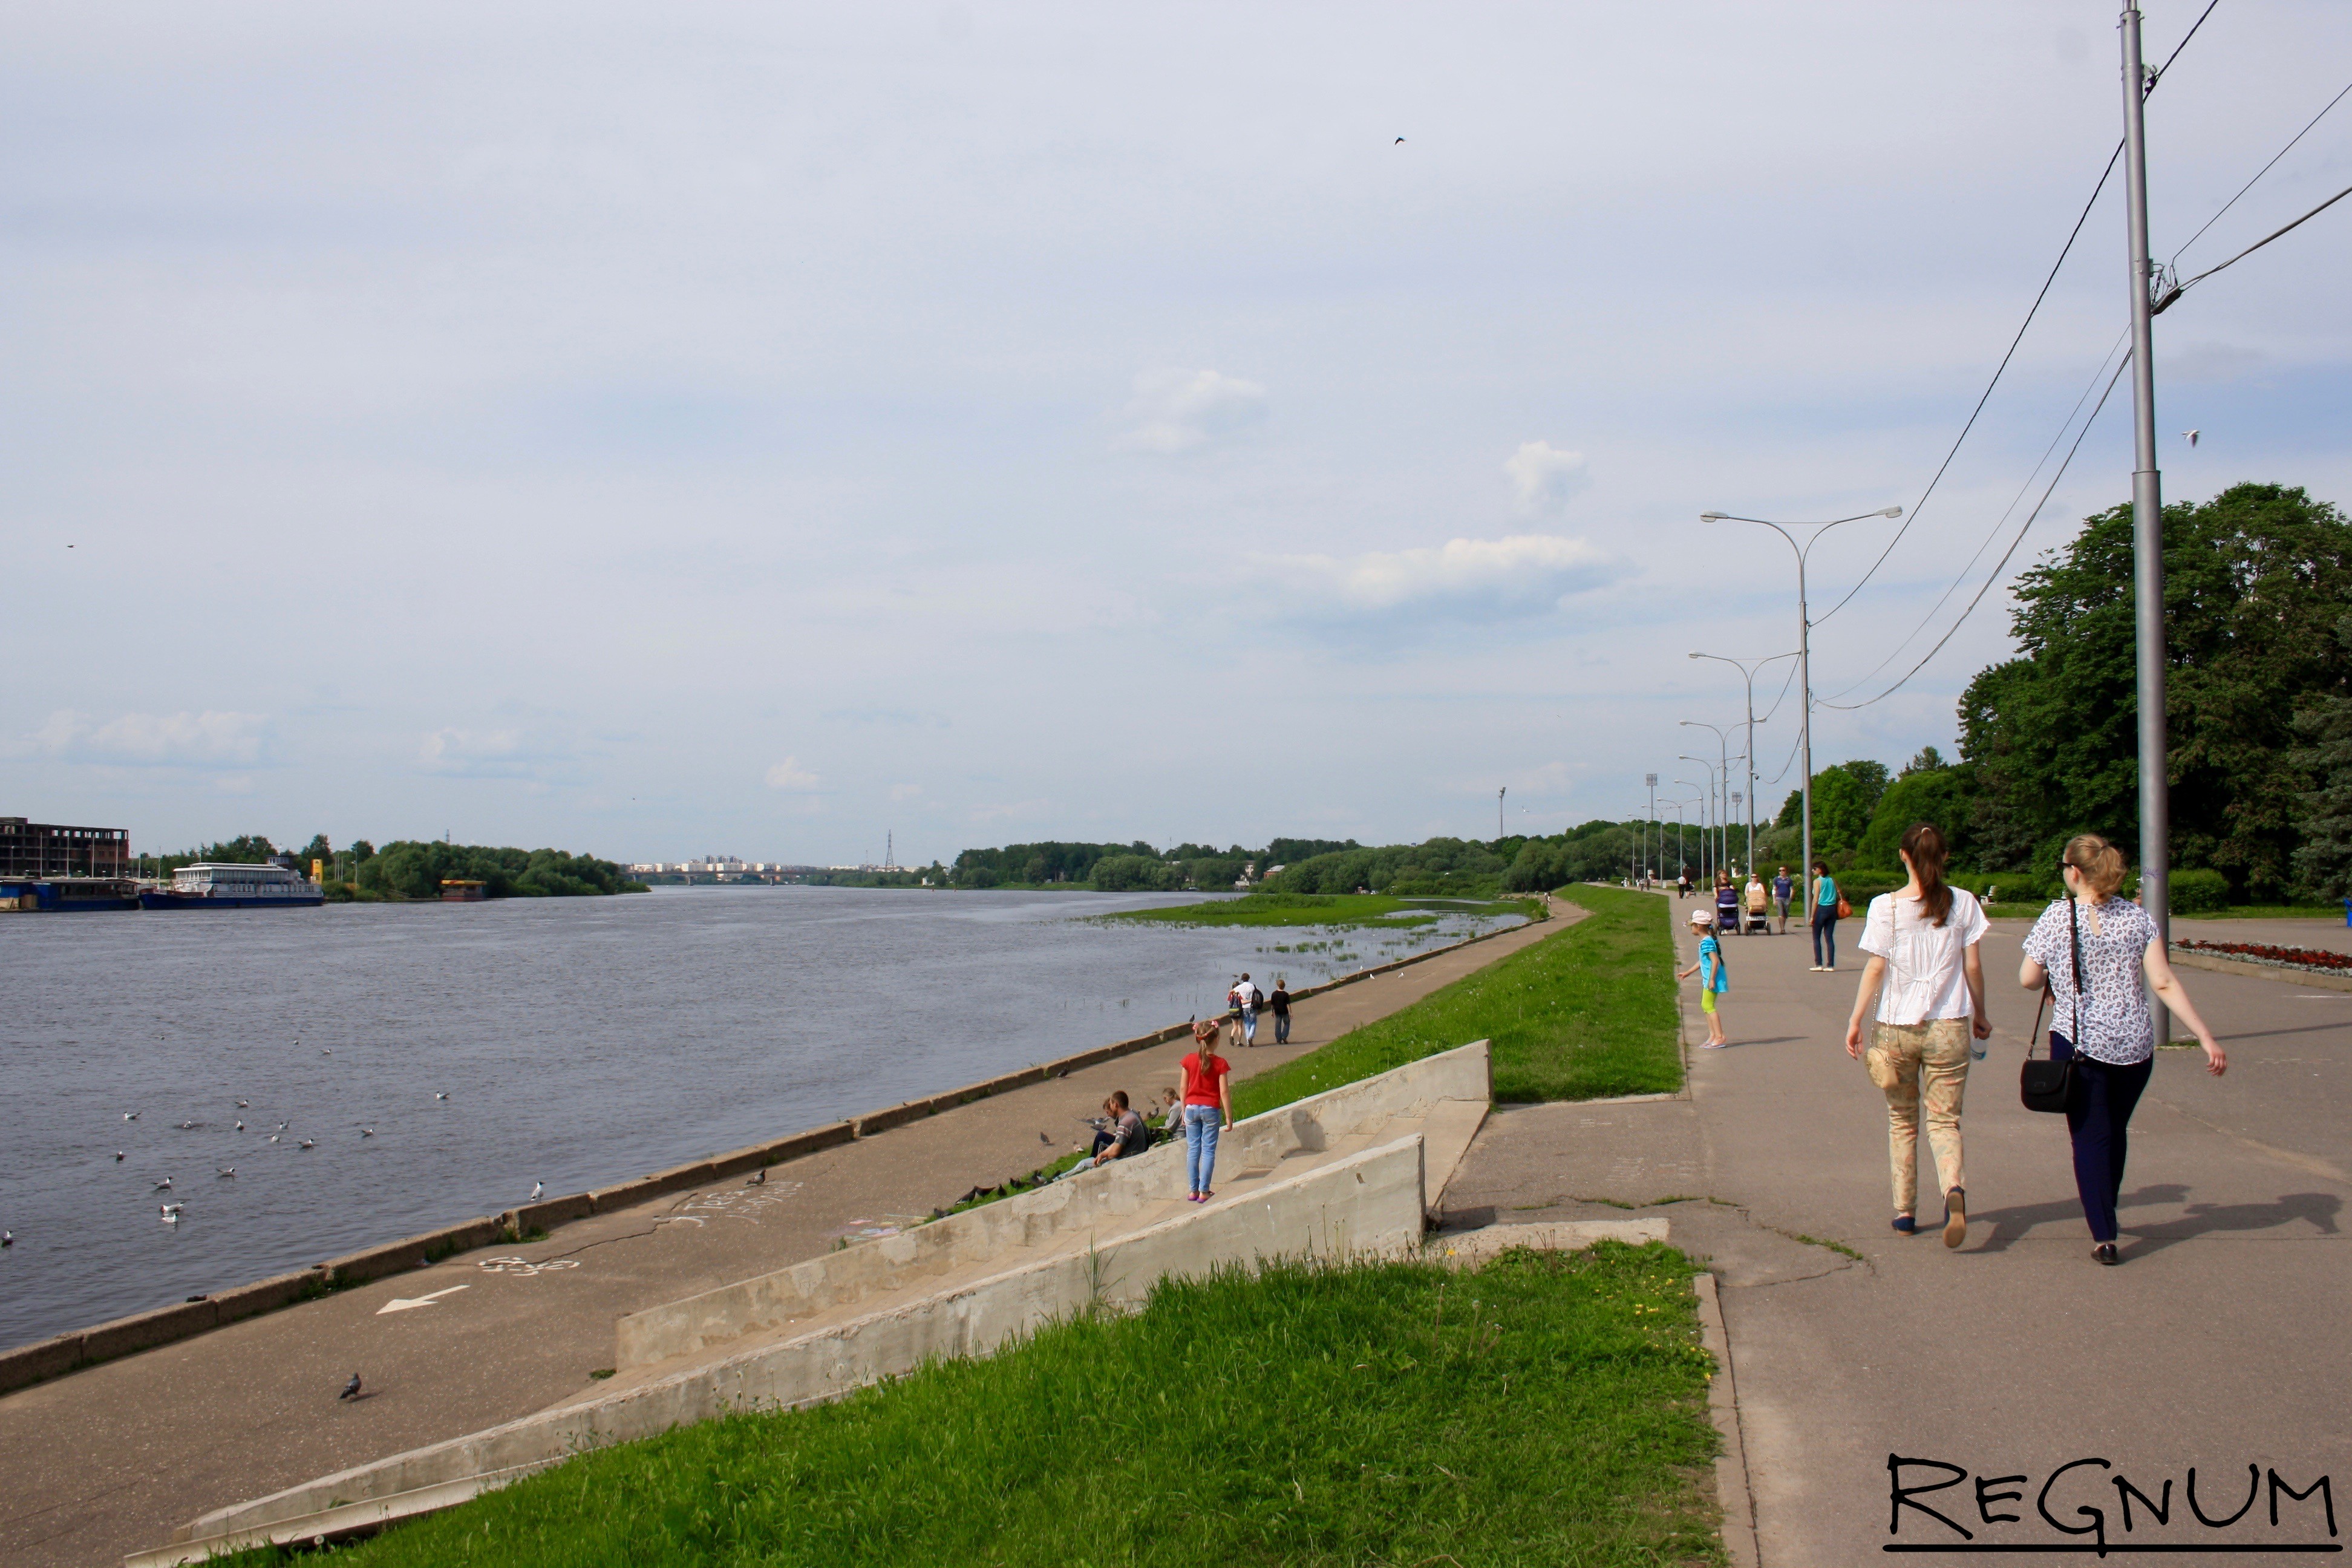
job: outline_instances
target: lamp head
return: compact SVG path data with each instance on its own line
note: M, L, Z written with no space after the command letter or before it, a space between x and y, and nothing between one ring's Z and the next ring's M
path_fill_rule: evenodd
M1725 521L1727 514L1713 511L1700 513L1700 521Z
M1886 509L1882 515L1889 519L1899 519L1903 514L1904 508L1898 506Z

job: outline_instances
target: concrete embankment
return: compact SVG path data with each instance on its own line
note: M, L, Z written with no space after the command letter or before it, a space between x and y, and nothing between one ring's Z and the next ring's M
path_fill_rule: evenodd
M865 1139L951 1110L1044 1083L1179 1039L1189 1029L1180 1023L968 1085L590 1191L561 1195L372 1247L289 1273L128 1316L0 1352L0 1394L182 1340L338 1290L435 1264L459 1253L530 1237L596 1215L609 1214ZM1373 979L1508 933L1491 932L1348 975L1295 993L1297 1002Z
M769 1169L763 1184L738 1173L569 1222L539 1239L498 1243L114 1360L0 1395L0 1471L12 1479L11 1509L0 1512L0 1559L16 1568L72 1568L154 1546L195 1514L508 1422L614 1384L614 1325L620 1319L901 1230L975 1184L995 1185L1086 1139L1086 1118L1114 1088L1145 1098L1171 1082L1188 1043L1180 1037L1057 1077L909 1119L888 1131L835 1144ZM1580 912L1563 907L1551 925L1517 928L1321 990L1299 1003L1291 1046L1234 1052L1237 1078L1274 1068L1559 931ZM365 1376L365 1396L347 1403L334 1397L355 1370Z

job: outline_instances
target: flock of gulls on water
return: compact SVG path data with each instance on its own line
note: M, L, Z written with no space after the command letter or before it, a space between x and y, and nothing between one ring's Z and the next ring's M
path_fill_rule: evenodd
M185 1201L166 1195L158 1205L160 1222L172 1227L180 1224L186 1210ZM280 1120L266 1136L266 1144L276 1145L287 1141L291 1122ZM175 1194L174 1176L166 1173L153 1183L149 1196ZM311 1151L318 1146L316 1139L299 1135L293 1140L295 1149ZM216 1167L215 1179L234 1179L238 1173L235 1164ZM0 1230L0 1249L13 1247L17 1240L12 1230ZM373 1139L377 1133L372 1124L354 1124L360 1140ZM199 1131L205 1124L189 1118L174 1125L177 1131ZM534 1182L530 1201L538 1202L544 1194L544 1183ZM139 1121L141 1111L123 1111L121 1119L125 1124ZM248 1099L235 1099L235 1109L241 1112L251 1109ZM247 1132L247 1123L241 1117L233 1120L236 1132ZM438 1090L434 1093L435 1102L447 1102L450 1098L449 1091ZM128 1152L118 1148L113 1154L115 1163L125 1163ZM343 1397L352 1397L358 1390L356 1374L352 1387ZM321 1057L332 1057L334 1051L330 1047L320 1049Z

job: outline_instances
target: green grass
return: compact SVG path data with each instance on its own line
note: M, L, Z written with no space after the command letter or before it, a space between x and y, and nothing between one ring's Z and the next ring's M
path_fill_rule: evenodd
M2193 913L2174 911L2173 920L2304 919L2343 920L2345 912L2342 904L2307 906L2272 905L2257 906L2231 906L2223 910Z
M1325 1269L1292 1265L1160 1286L1139 1314L1068 1321L985 1360L939 1363L835 1404L793 1413L736 1415L588 1455L441 1515L413 1522L337 1555L358 1568L639 1564L992 1564L1076 1568L1108 1565L1637 1564L1722 1563L1708 1482L1717 1439L1705 1405L1709 1359L1699 1346L1688 1259L1669 1247L1606 1244L1581 1255L1515 1253L1458 1276L1417 1263Z
M1233 1087L1234 1115L1244 1118L1484 1037L1492 1043L1495 1099L1505 1101L1582 1099L1676 1090L1682 1082L1668 901L1648 893L1579 886L1558 895L1590 910L1586 917L1391 1016L1349 1032L1313 1052Z
M1490 900L1393 897L1377 894L1295 894L1255 893L1242 898L1123 912L1099 917L1103 921L1212 927L1350 926L1372 924L1402 929L1433 923L1443 913L1541 916L1543 904L1535 899Z

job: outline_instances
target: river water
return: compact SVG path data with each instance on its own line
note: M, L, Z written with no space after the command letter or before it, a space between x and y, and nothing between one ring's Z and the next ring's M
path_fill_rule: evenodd
M17 1238L0 1257L0 1348L208 1292L526 1202L536 1181L551 1195L580 1191L966 1083L1219 1009L1232 974L1285 973L1298 986L1504 922L1454 917L1408 931L1198 928L1102 923L1084 918L1181 898L749 887L665 889L629 897L266 910L15 916L0 920L0 1223ZM176 1226L157 1213L167 1200L186 1205Z

